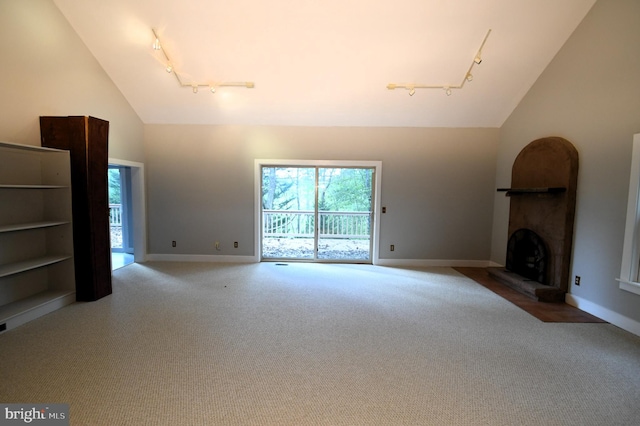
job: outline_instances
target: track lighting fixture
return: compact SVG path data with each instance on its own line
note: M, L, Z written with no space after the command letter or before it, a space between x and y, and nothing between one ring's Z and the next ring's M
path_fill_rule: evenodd
M439 85L409 84L401 84L391 83L387 85L387 89L392 90L399 88L403 88L409 91L409 95L412 96L415 94L415 89L443 89L448 97L452 94L452 89L462 89L465 83L473 80L472 70L475 65L479 65L482 61L481 56L482 50L491 32L490 28L484 38L475 56L463 78L460 84L456 85Z
M194 94L198 93L200 87L209 87L211 93L215 93L218 87L237 87L254 88L255 84L252 82L217 82L213 84L211 83L199 83L195 82L187 83L183 82L179 74L176 70L166 51L165 51L154 28L152 31L154 37L154 41L152 45L153 49L161 51L163 55L163 59L166 64L166 72L174 75L180 87L191 87Z

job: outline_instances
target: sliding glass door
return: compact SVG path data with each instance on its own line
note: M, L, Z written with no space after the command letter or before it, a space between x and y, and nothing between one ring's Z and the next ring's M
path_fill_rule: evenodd
M303 167L268 167L264 166L262 172L262 259L290 259L311 260L315 259L315 216L316 206L315 183L315 168Z
M261 166L262 189L261 206L261 259L266 260L293 260L362 263L370 263L372 248L372 223L374 188L374 167L341 167Z
M372 188L373 168L317 168L317 188L318 204L317 255L318 259L337 261L371 261L371 248Z

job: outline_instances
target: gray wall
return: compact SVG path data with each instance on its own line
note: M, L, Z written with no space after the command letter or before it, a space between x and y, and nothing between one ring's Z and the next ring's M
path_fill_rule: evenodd
M387 206L387 214L381 215L380 246L379 257L383 259L485 260L489 259L498 129L256 127L157 125L145 125L145 139L147 155L149 254L254 255L254 159L344 160L382 160L382 184L381 205ZM215 251L214 242L219 240L223 250ZM239 249L232 249L233 240L240 242ZM171 248L171 240L177 240L177 248ZM389 244L395 244L395 252L389 252Z
M91 115L110 122L109 156L139 162L144 162L143 125L137 115L51 0L30 0L26 1L4 0L0 2L0 51L2 55L2 68L0 84L0 141L40 146L39 115Z
M640 3L636 0L599 0L557 55L501 129L496 176L496 186L509 187L511 167L516 156L525 145L538 138L548 136L562 136L574 144L580 156L572 271L571 276L580 275L582 284L578 287L571 285L570 291L572 295L603 308L603 313L615 313L640 322L640 296L620 290L615 279L620 274L633 134L640 132ZM508 199L496 193L491 259L503 265L506 254L508 215Z

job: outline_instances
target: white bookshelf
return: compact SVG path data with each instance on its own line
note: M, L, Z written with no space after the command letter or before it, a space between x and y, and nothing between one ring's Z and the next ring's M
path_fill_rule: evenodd
M69 152L60 150L0 142L0 332L6 331L74 302L75 298L75 284L73 250L70 165Z

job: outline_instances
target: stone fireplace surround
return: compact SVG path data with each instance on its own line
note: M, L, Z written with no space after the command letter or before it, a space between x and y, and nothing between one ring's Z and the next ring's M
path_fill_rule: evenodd
M578 166L578 152L571 143L561 137L546 137L532 142L523 149L513 163L511 188L499 188L498 191L504 191L510 198L510 206L508 236L508 252L505 268L488 268L489 274L503 283L537 300L547 302L564 302L564 295L568 291L575 210Z

